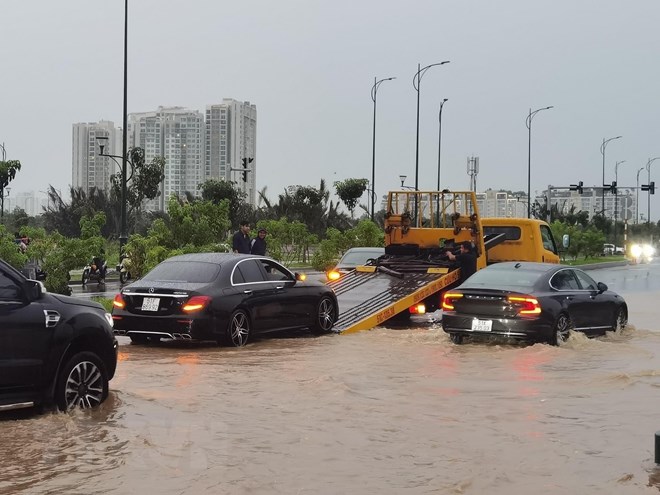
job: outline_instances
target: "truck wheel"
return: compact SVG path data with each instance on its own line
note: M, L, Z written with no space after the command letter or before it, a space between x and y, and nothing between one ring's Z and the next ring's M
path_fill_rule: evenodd
M108 379L105 367L99 357L92 352L84 351L72 356L62 368L57 378L54 398L58 408L62 411L67 411L79 407L84 409L97 406L108 397Z
M465 336L454 333L452 333L451 335L450 333L450 338L451 342L457 345L460 345L464 343L464 337Z

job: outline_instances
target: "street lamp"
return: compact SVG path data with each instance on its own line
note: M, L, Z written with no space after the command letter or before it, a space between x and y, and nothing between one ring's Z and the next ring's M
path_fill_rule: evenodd
M444 104L449 99L445 98L440 102L439 115L439 122L438 145L438 159L437 182L437 187L436 191L440 191L440 183L441 161L441 141L442 119L442 112Z
M404 183L407 177L406 175L399 175L399 178L401 182L401 188L403 188L413 190L417 190L417 189L411 186L408 186L404 185Z
M614 223L613 227L614 239L614 243L616 246L616 238L617 240L616 234L617 228L616 221L617 223L618 203L618 195L617 190L615 185L614 192L615 199L614 214ZM619 185L618 184L618 166L626 162L625 160L615 162L615 184Z
M549 106L541 108L532 111L530 107L529 113L526 119L526 126L528 129L528 177L527 192L528 200L527 217L531 219L531 203L530 199L531 195L531 135L532 121L534 116L539 112L545 110L552 109L554 106Z
M419 170L419 123L420 101L420 86L421 80L425 72L432 67L443 65L450 62L449 60L428 65L420 69L420 64L418 64L418 70L413 78L413 86L417 93L417 105L416 128L416 148L415 171L415 190L418 190Z
M395 79L395 77L391 77L379 80L375 76L374 81L371 91L371 96L373 103L373 128L372 151L372 178L371 185L373 192L371 200L371 221L374 222L375 196L375 150L376 128L376 109L377 93L379 85L383 82Z
M651 182L650 169L650 165L656 160L660 159L660 157L654 157L653 159L649 158L646 165L647 175L647 183L649 186ZM649 188L649 191L647 203L647 225L649 224L650 220L650 200L651 192Z
M617 136L612 138L606 139L604 138L601 146L600 151L602 155L602 183L603 187L601 191L602 201L602 214L605 218L605 203L604 199L605 195L605 186L604 188L605 180L605 155L606 147L609 142L613 140L619 139L623 136Z
M635 224L639 224L639 176L640 172L644 170L644 166L637 170L636 179L636 219Z
M108 142L108 137L102 137L100 136L95 138L98 142L100 151L99 156L111 158L120 168L121 172L121 183L120 206L120 234L119 238L120 244L120 257L123 252L122 250L127 241L127 214L126 209L127 185L127 176L126 171L127 167L127 163L131 165L131 169L133 169L133 164L128 159L126 151L123 156L121 156L108 154L104 152ZM121 165L116 159L122 159ZM123 147L125 150L126 146L124 143Z

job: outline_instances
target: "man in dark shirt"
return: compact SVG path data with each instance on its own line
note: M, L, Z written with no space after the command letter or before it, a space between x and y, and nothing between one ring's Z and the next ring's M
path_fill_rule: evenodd
M464 241L460 243L460 250L459 254L454 255L451 251L447 251L447 255L450 260L457 262L461 271L459 284L465 281L469 277L476 272L477 259L475 251L470 241Z
M267 246L265 239L267 233L266 229L261 228L258 231L257 237L253 238L251 242L251 254L260 255L265 256L266 252Z
M234 253L246 254L250 254L250 239L249 235L250 229L250 223L247 221L240 221L240 229L234 234L233 239L233 245L232 249Z

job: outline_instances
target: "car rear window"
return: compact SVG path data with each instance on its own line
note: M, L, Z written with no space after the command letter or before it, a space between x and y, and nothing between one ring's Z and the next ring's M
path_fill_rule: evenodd
M220 270L220 265L213 263L193 261L170 261L159 264L144 277L143 280L156 281L181 282L194 283L207 283L213 281L217 276Z
M479 270L474 274L465 282L464 286L492 288L495 289L505 286L510 287L514 286L523 289L531 289L541 274L537 271L529 271L522 269L517 269L513 268L507 269L496 269L487 269Z
M341 262L343 264L361 264L366 263L367 260L373 258L377 258L384 254L384 250L376 250L374 251L362 251L348 252L342 257Z

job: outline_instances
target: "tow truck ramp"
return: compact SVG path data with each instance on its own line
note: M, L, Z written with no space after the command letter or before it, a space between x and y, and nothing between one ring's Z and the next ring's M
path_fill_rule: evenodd
M375 266L361 266L334 281L327 284L334 289L339 305L339 318L333 329L338 333L351 333L370 329L382 323L419 302L458 281L461 270L444 267L430 267L424 272L401 272Z

